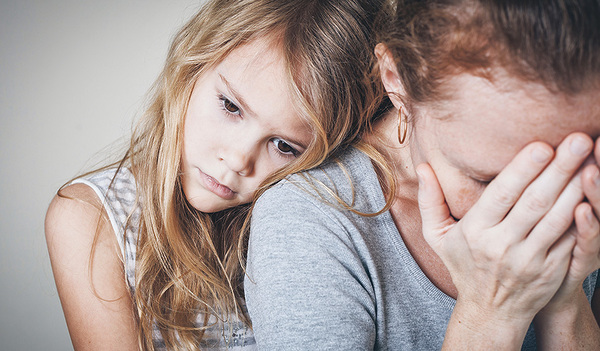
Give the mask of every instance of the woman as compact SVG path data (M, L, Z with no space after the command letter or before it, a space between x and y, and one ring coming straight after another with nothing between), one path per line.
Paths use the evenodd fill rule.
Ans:
M363 139L361 144L317 170L298 175L266 192L255 206L247 257L246 299L258 346L262 349L537 349L599 349L600 287L597 270L600 266L600 141L600 109L596 106L600 96L600 3L590 0L533 2L432 0L399 2L377 48L381 78L395 107Z

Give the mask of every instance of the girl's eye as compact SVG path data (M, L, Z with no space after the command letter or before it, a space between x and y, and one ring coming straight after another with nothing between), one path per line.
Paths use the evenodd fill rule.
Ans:
M240 114L240 110L237 105L235 105L232 101L225 97L221 95L220 97L219 95L219 100L221 101L222 107L227 113L238 115Z
M298 155L298 151L296 150L291 146L287 143L281 139L277 138L273 138L273 142L278 151L283 154L288 155L296 156Z

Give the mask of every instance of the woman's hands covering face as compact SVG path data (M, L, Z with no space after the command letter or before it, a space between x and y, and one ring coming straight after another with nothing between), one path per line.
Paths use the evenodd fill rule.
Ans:
M600 267L600 181L598 176L600 160L600 142L594 143L589 136L581 133L570 134L555 150L545 143L535 142L524 148L487 187L480 198L461 220L455 221L451 215L433 170L425 163L416 168L419 175L419 201L425 238L447 267L458 292L458 302L465 301L473 308L473 314L514 321L526 326L544 306L556 308L568 303L570 296L581 289L582 282L589 274Z
M600 176L600 138L596 142L593 154L588 160L580 173L582 191L588 202L581 202L576 208L574 214L575 222L571 230L576 237L576 244L572 252L571 262L565 279L562 285L551 301L552 305L558 305L568 299L571 293L580 288L583 281L589 274L600 267Z

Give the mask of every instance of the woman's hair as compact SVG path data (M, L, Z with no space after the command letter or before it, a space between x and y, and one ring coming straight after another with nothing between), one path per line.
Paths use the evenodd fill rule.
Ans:
M267 179L261 187L261 191L291 173L313 167L357 140L370 125L369 119L380 110L382 85L366 74L373 61L372 48L374 44L372 24L384 0L213 0L207 2L200 10L174 37L164 68L149 95L149 106L134 130L129 147L124 157L114 165L131 168L137 183L137 201L142 210L137 244L134 300L139 324L139 340L141 349L153 350L152 334L154 323L158 327L168 349L197 349L205 331L215 320L219 323L226 322L229 315L239 315L245 322L249 322L239 304L243 294L240 288L243 272L237 245L243 241L243 225L250 211L249 204L212 214L200 213L188 203L182 189L180 173L183 140L184 117L195 81L234 50L256 38L265 36L280 48L285 61L290 89L300 117L305 119L313 130L313 137L305 152L296 160ZM196 320L199 314L205 318L199 326Z
M551 91L573 94L598 85L600 69L600 2L596 0L547 0L543 1L523 0L395 0L391 17L385 23L378 40L385 43L395 58L405 93L401 98L410 110L415 104L428 103L444 98L444 91L440 88L446 77L466 72L493 80L493 70L500 68L521 79L542 83Z

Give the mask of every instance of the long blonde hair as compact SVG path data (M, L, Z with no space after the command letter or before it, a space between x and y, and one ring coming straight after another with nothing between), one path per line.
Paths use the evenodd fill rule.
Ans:
M197 349L212 315L220 322L226 322L230 315L237 315L248 324L248 318L239 307L243 294L240 283L243 273L238 247L244 236L243 225L250 212L250 205L244 205L213 214L200 213L187 202L182 189L180 175L184 118L194 83L200 76L220 62L234 49L261 36L268 36L280 44L287 68L290 90L297 103L296 109L313 129L313 138L307 149L298 159L269 177L261 187L261 191L291 173L301 171L315 166L359 139L380 106L381 84L371 80L366 73L374 60L371 49L374 45L371 26L383 0L213 0L207 2L194 17L187 22L174 38L163 70L149 94L149 105L133 132L129 148L122 159L114 165L130 168L136 180L138 205L142 208L137 243L134 299L139 326L140 348L154 351L153 328L156 324L168 349ZM204 315L204 325L196 325L197 315Z

